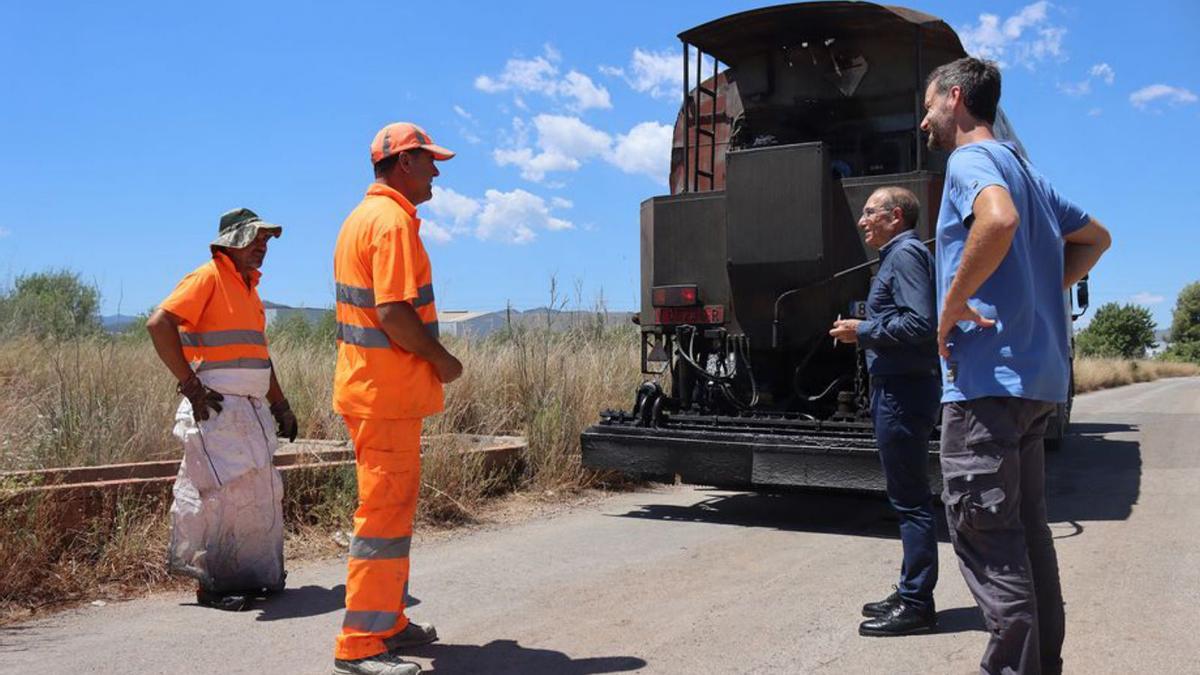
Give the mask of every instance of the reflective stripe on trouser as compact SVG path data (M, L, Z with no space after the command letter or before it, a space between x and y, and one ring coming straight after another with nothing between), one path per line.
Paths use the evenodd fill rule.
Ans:
M344 620L335 648L335 658L349 660L365 658L388 651L383 641L407 627L408 620L404 613L409 569L409 551L420 480L420 419L369 419L344 417L355 449L359 500L354 519L354 533L349 553Z

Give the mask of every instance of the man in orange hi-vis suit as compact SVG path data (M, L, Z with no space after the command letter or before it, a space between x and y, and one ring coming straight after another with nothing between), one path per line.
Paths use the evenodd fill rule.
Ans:
M345 617L336 643L334 674L414 675L420 667L399 657L394 651L429 643L438 638L433 625L413 623L404 615L412 528L420 482L420 437L423 418L443 410L443 385L460 376L463 365L440 344L430 264L419 234L416 206L432 198L432 180L440 174L434 162L452 158L454 153L434 144L423 130L411 123L394 123L380 130L370 145L375 181L340 229L334 256L338 349L332 406L345 419L356 453L359 496L349 554Z
M171 570L198 579L197 602L205 606L234 611L247 609L253 598L284 589L282 480L272 461L277 447L276 433L295 441L298 425L276 377L266 344L264 308L256 289L270 238L281 236L282 227L262 221L252 210L241 208L222 214L217 238L210 244L211 259L185 277L147 320L147 329L160 358L176 379L183 398L176 412L174 433L184 445L183 459L173 491L169 561Z

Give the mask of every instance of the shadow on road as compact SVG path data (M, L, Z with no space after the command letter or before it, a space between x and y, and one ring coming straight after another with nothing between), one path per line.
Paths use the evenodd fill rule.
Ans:
M260 611L255 621L272 621L301 618L341 611L344 609L345 585L339 585L331 588L310 585L297 588L289 588L280 594L256 603L254 608ZM421 600L409 594L406 599L406 607L411 608L419 605Z
M259 602L254 607L260 611L255 621L272 621L310 617L339 611L344 608L345 586L341 585L330 588L312 585L295 588L287 588L281 593Z
M619 516L664 521L697 522L753 527L766 527L789 531L829 533L898 539L898 519L882 494L800 490L776 493L757 492L741 493L713 490L713 496L691 505L646 504ZM1061 450L1047 453L1047 495L1049 522L1068 523L1075 529L1069 536L1081 534L1085 528L1079 521L1123 520L1128 518L1139 495L1141 472L1140 443L1136 440L1108 439L1105 435L1139 431L1129 424L1080 423L1071 425L1071 434ZM936 507L938 541L949 542L943 508Z
M1138 427L1128 423L1072 423L1071 432L1061 450L1047 453L1047 484L1049 521L1054 522L1070 522L1082 531L1079 521L1107 521L1128 519L1139 497L1142 468L1140 442L1136 440ZM1109 434L1130 434L1135 440L1104 438Z
M982 632L987 632L980 610L975 606L959 607L937 612L938 624L937 634L944 634L975 631Z
M796 491L781 493L728 493L714 490L712 496L690 506L647 504L619 516L664 521L697 522L753 527L765 527L788 531L829 533L886 538L898 538L898 519L882 494ZM935 507L939 541L949 542L943 510Z
M641 669L648 664L642 659L628 656L598 657L574 659L564 653L551 650L522 647L514 640L496 640L481 646L473 645L436 643L403 653L408 656L432 659L433 669L423 672L456 673L479 673L537 675L584 675L633 671Z

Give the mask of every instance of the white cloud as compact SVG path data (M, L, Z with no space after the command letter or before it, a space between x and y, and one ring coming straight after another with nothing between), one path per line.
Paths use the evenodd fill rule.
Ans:
M1115 80L1115 72L1109 64L1105 63L1100 63L1093 66L1088 73L1090 77L1103 80L1105 84L1112 85Z
M1130 95L1129 100L1134 107L1145 110L1153 103L1161 101L1174 105L1179 105L1195 103L1198 99L1196 94L1184 88L1161 84L1154 84L1139 89Z
M476 88L487 93L498 93L511 90L543 93L552 96L557 88L556 76L558 72L557 68L546 56L539 56L532 59L509 59L500 75L495 78L485 75L478 76L475 81Z
M603 87L597 85L587 76L572 69L559 85L559 92L563 95L574 99L573 109L584 110L591 108L608 109L612 108L609 92Z
M1091 80L1084 80L1077 83L1073 83L1059 84L1059 90L1071 96L1083 96L1091 92Z
M461 194L449 188L445 188L434 185L433 190L433 196L426 206L439 220L448 221L457 227L466 224L480 211L481 207L476 200Z
M1083 96L1091 93L1093 81L1101 81L1108 85L1112 85L1115 80L1115 72L1109 64L1105 63L1100 63L1092 66L1089 70L1088 75L1084 80L1074 83L1060 84L1058 87L1060 91L1072 96Z
M452 241L453 235L447 230L432 220L421 219L420 233L422 238L440 244L444 244Z
M1094 107L1088 111L1088 117L1099 117L1102 113L1102 109L1098 107Z
M627 173L644 175L665 186L668 177L673 127L653 121L638 123L626 133L614 136L588 125L577 117L543 114L535 117L532 124L537 133L535 147L528 144L529 126L519 119L513 119L515 141L509 147L495 150L492 156L499 166L518 166L524 179L542 183L549 173L575 171L592 159L601 159Z
M542 198L520 189L507 192L490 189L485 192L485 204L477 219L476 236L482 240L491 240L517 244L529 243L535 239L537 230L541 229L554 231L574 228L571 222L554 216Z
M541 182L548 173L578 170L586 160L607 154L613 140L609 135L588 125L576 117L542 114L534 118L533 125L537 132L537 152L529 146L527 126L519 120L514 120L514 128L517 138L512 148L494 150L493 159L501 166L514 165L520 168L522 177L533 182Z
M671 49L656 51L635 47L627 68L604 65L599 66L600 73L610 77L621 77L635 91L648 94L655 98L680 97L683 83L683 69L682 52ZM702 80L711 77L713 63L711 58L706 56L702 68ZM695 60L689 62L689 69L695 69ZM694 70L690 70L689 79L695 78Z
M435 186L433 198L424 207L432 216L421 220L421 235L428 240L440 244L448 243L463 235L473 233L478 239L518 244L530 242L536 238L538 231L559 231L575 228L573 223L558 216L554 211L573 208L572 201L559 197L550 198L549 204L541 197L520 189L504 192L494 189L487 190L481 200L458 193L452 189Z
M1148 292L1141 292L1132 296L1130 299L1134 304L1143 305L1153 305L1162 303L1165 299L1164 296Z
M498 76L479 75L475 80L475 88L488 93L514 92L514 105L521 109L527 109L527 102L521 97L521 93L537 93L556 99L561 97L569 100L569 107L574 110L581 111L593 108L607 109L612 107L609 92L602 86L596 84L587 76L575 70L570 71L560 80L558 64L562 55L550 45L544 45L544 55L528 59L513 58L506 61L505 67Z
M453 108L454 112L464 119L469 120L474 120L473 116L467 111L459 105L454 105Z
M1051 3L1044 0L1025 6L1015 14L1002 20L997 14L979 14L978 24L959 27L958 33L967 52L975 56L996 61L1002 67L1007 65L1006 59L1011 56L1031 70L1040 62L1052 58L1060 61L1066 57L1061 45L1067 29L1049 24L1048 12Z
M673 127L651 121L641 123L635 126L626 134L618 136L615 146L608 157L608 161L627 173L642 174L650 177L659 183L665 185L668 179Z
M647 93L656 98L661 98L679 94L683 83L682 64L682 54L673 50L667 50L656 52L635 48L631 58L629 85L638 92Z

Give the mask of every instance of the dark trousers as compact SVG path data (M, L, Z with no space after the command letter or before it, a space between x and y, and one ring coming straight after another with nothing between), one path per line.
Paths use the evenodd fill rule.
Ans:
M889 501L898 515L903 554L898 591L904 602L920 610L934 610L933 592L938 576L937 547L933 501L927 472L929 440L935 424L941 390L941 381L937 376L874 376L872 380L871 410Z
M945 486L944 499L951 538L965 580L980 608L991 636L980 665L983 673L1055 674L1062 671L1061 651L1065 628L1064 611L1056 554L1046 514L1043 435L1054 404L1015 398L990 397L944 405L942 422L941 461Z

